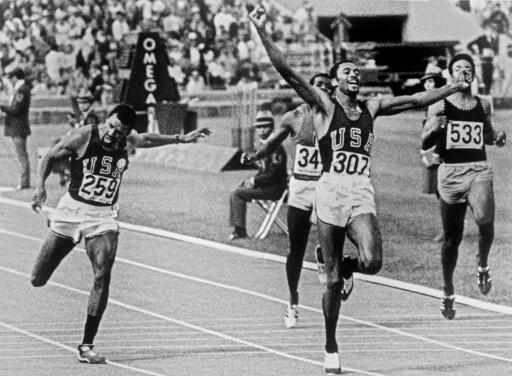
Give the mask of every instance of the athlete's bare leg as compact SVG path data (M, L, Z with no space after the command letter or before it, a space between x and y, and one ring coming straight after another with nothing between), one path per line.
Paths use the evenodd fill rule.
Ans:
M111 275L111 270L114 263L118 241L118 232L110 231L103 234L85 240L85 247L93 268L94 278L93 286L89 298L87 314L94 316L101 317L106 307L108 298Z
M367 274L375 274L379 272L382 266L382 239L380 229L375 214L369 213L356 216L347 226L346 231L348 237L354 244L357 248L358 252L358 256L357 265L348 265L344 264L343 268L350 268L350 273L357 272Z
M75 246L73 239L55 234L54 232L50 231L47 236L36 259L31 276L31 284L36 287L44 286L50 278L53 273L62 260Z
M289 232L290 249L287 257L286 268L287 279L290 293L290 305L298 304L298 287L302 266L304 256L311 226L310 218L311 210L307 211L289 205L287 215L287 220Z
M320 242L326 270L327 278L326 289L323 295L322 303L325 322L326 340L325 350L329 353L333 353L338 352L338 347L336 339L336 327L340 309L341 301L341 290L343 286L342 271L342 254L345 236L345 229L340 227L324 223L319 218L317 224Z
M472 185L468 195L468 203L473 213L474 218L479 228L479 247L477 257L478 266L483 267L488 267L488 257L494 237L495 201L494 203L493 184L492 180L477 182Z
M464 220L467 207L467 203L452 204L448 204L441 197L440 202L440 207L444 236L441 249L441 256L444 284L444 290L445 296L450 296L454 294L453 276L457 261L458 255L458 249L463 236L464 224Z
M83 344L93 344L102 316L106 308L108 300L111 272L115 258L118 241L118 232L110 231L103 234L87 239L86 240L86 251L91 261L94 275L94 279L93 286L90 293L88 304L87 313L88 313L84 331Z

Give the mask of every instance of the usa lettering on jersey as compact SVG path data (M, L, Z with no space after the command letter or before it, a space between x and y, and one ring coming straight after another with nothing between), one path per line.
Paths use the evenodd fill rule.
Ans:
M333 152L330 172L341 174L370 176L370 155L374 137L373 133L369 132L366 141L363 137L361 128L342 128L334 130L330 133L332 150ZM347 131L349 137L344 137L347 135Z

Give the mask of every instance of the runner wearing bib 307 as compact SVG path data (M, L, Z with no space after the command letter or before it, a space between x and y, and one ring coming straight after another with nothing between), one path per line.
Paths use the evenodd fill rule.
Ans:
M479 229L479 243L477 257L477 284L482 294L486 295L490 291L492 284L488 264L488 257L494 236L494 219L495 211L492 170L487 160L485 145L504 146L507 135L503 132L495 133L490 120L491 107L488 101L472 95L470 89L467 90L453 95L429 108L427 122L422 135L423 143L421 147L425 150L435 144L437 153L442 161L438 171L438 188L440 196L440 207L444 236L441 253L444 284L444 295L441 300L441 314L448 319L455 318L453 276L458 256L458 249L462 239L465 214L469 204ZM475 67L471 56L463 53L453 57L449 64L449 71L454 81L471 83L474 77Z
M327 274L327 282L323 300L323 309L326 334L324 368L325 373L341 373L336 336L336 328L341 302L341 293L344 277L356 271L369 274L375 274L380 270L382 263L382 242L379 228L374 210L373 193L369 178L371 140L373 136L373 120L380 115L392 115L408 109L423 107L433 103L468 86L467 84L452 84L413 96L371 98L365 103L359 102L357 98L360 84L360 72L357 65L349 61L337 63L329 70L333 84L337 85L334 98L312 86L291 68L286 58L272 40L266 29L266 10L261 6L257 6L249 15L275 68L312 109L315 127L325 172L318 183L316 204L318 230ZM358 254L357 259L346 259L341 255L346 234L356 246Z

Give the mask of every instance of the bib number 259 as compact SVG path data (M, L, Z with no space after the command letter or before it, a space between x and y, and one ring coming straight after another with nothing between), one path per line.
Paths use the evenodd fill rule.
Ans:
M361 154L341 151L334 153L331 167L331 171L336 173L352 175L362 175L369 176L370 172L370 157Z
M92 174L85 174L83 179L82 184L79 190L79 195L84 198L93 201L106 204L111 204L117 190L119 184L118 180Z

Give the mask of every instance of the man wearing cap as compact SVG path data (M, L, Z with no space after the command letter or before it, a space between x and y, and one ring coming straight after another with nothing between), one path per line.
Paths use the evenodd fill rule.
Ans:
M246 224L246 214L247 202L254 199L259 200L277 200L282 194L287 186L287 170L286 153L281 144L276 150L265 157L256 162L259 171L256 175L241 182L231 195L230 200L230 225L235 228L230 236L230 240L235 240L241 238L247 237ZM261 142L266 142L274 128L274 121L270 111L258 111L254 125Z
M5 136L11 137L15 146L16 153L21 169L21 182L18 189L26 189L30 187L30 167L26 144L28 135L30 135L29 112L31 98L30 89L25 81L25 74L21 68L16 68L7 75L13 87L13 96L9 105L0 105L0 110L6 114L5 123Z
M164 135L148 133L139 134L133 130L136 120L136 112L127 104L119 104L111 111L103 124L86 125L68 132L42 159L38 179L38 184L32 199L32 208L38 213L47 198L45 183L55 162L67 159L71 159L71 178L67 193L61 199L57 207L49 217L49 232L43 244L32 271L31 282L34 287L40 287L45 285L63 258L84 238L86 252L91 262L93 270L93 286L89 297L83 341L78 347L78 358L80 362L95 364L105 363L105 358L93 351L93 342L108 301L111 271L115 258L119 236L118 215L118 199L121 182L128 165L128 152L126 146L129 140L139 147L154 147L168 144L187 143L210 134L209 128L202 128L183 135Z

